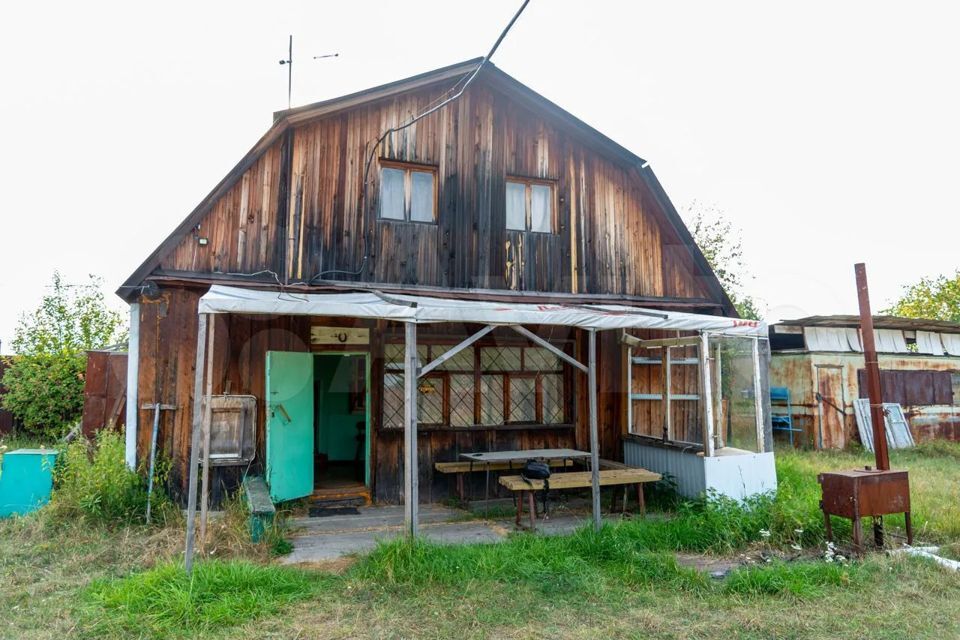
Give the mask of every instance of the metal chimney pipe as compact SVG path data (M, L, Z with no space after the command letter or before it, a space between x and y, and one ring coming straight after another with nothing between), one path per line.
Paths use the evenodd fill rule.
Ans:
M866 272L864 263L856 263L855 267L860 315L860 326L862 337L868 393L873 434L876 468L885 471L890 469L889 456L886 435L880 374L875 342L875 338L869 296Z

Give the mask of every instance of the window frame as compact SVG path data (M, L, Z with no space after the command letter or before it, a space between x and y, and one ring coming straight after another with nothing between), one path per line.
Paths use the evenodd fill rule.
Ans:
M527 349L542 349L535 344L524 342L481 341L468 348L472 350L473 368L469 370L453 370L437 369L425 375L440 392L443 402L441 423L420 421L418 426L442 430L468 430L534 428L569 428L576 423L576 404L571 395L575 393L572 368L562 360L558 361L556 369L536 370L526 368ZM452 376L469 376L473 378L472 397L473 420L469 425L453 425ZM511 420L511 381L520 378L532 380L535 391L534 402L534 421ZM482 406L484 394L480 381L484 377L500 378L502 394L497 399L500 406L501 420L495 423L484 423ZM517 349L520 353L520 368L484 368L481 363L483 348L502 348ZM547 411L544 388L547 376L559 376L560 412L558 422L544 422ZM388 375L403 375L402 365L387 361L387 348L403 344L399 340L387 338L383 344L381 355L383 361L381 385L385 384ZM447 349L455 344L444 341L418 343L418 350L427 349L427 360L436 358L440 353L434 353L433 348ZM397 430L397 424L388 424L384 418L385 405L378 406L380 429Z
M438 222L439 206L439 168L435 165L398 161L383 158L379 160L380 169L378 191L377 218L378 222L428 225L436 226ZM404 210L402 219L383 216L383 169L390 169L403 171L403 190ZM431 173L433 183L432 196L432 220L428 221L412 219L413 173Z
M543 235L557 235L558 219L558 212L557 181L553 179L524 177L526 176L507 175L504 186L504 221L506 231L532 233ZM510 183L525 185L525 212L524 216L525 224L525 229L516 229L507 226L507 190ZM534 185L549 187L550 193L548 200L550 207L549 215L550 227L548 231L532 230L532 197Z

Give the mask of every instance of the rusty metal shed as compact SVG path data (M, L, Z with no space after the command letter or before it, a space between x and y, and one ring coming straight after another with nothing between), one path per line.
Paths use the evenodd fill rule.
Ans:
M864 359L857 315L810 316L770 325L771 366L770 370L771 387L786 387L790 391L793 425L800 431L794 445L818 448L843 448L858 438L853 401L867 395L863 377ZM877 315L873 321L878 348L884 399L902 405L916 442L940 438L960 441L960 323Z

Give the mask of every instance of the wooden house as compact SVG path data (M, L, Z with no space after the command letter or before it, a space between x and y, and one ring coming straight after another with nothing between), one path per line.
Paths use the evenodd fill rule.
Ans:
M472 60L357 93L276 113L272 127L117 292L132 306L128 462L140 465L150 449L153 402L177 407L160 415L158 448L172 459L171 489L186 489L197 395L242 397L252 402L252 460L215 469L213 489L234 487L243 473L274 473L274 499L285 499L311 492L345 495L356 490L378 502L398 502L404 494L404 408L405 324L389 315L307 314L286 306L322 295L365 293L387 301L413 296L508 309L524 305L624 315L625 311L599 311L606 304L637 309L637 317L697 317L709 326L766 335L763 325L740 319L647 162L488 63L459 98L408 127L388 132L454 94L482 61ZM560 447L589 448L588 382L566 359L507 325L489 331L418 381L415 434L420 500L439 500L450 493L451 481L435 472L434 464L468 451ZM663 415L639 398L632 414L627 396L661 374L639 373L631 381L623 330L597 333L595 407L599 455L620 460L630 412L638 434L661 436ZM202 297L221 286L272 295L280 306L211 314L210 365L204 386L198 385L198 306ZM418 324L416 357L422 367L484 327L474 321ZM587 359L589 331L577 325L533 323L526 329L574 359ZM632 333L641 338L677 338L694 325L662 323ZM688 437L704 441L698 411L687 408L673 420L679 434L690 423ZM677 376L673 384L698 389L702 378ZM291 385L304 393L279 403L277 396ZM300 432L295 445L279 439Z

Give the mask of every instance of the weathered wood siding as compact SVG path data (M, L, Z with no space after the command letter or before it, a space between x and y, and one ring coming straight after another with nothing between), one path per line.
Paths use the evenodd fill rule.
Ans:
M364 191L364 172L371 144L387 129L399 124L441 98L447 83L308 121L285 133L215 202L200 226L160 262L166 271L245 273L268 269L297 282L324 272L327 279L448 287L715 299L707 282L709 276L698 269L688 246L683 244L635 167L608 155L488 83L477 82L453 105L386 139L377 157L437 167L439 187L437 224L425 224L378 220L379 166L375 158ZM557 214L554 234L508 231L505 226L505 180L510 175L555 181ZM207 237L210 243L201 247L197 237Z
M374 494L378 501L398 502L402 485L402 429L381 427L384 337L399 330L394 324L337 318L230 316L214 316L215 332L213 393L253 394L258 399L257 456L251 471L262 472L264 463L266 409L265 386L266 351L338 351L338 346L310 346L310 325L369 327L371 338L371 464ZM139 393L141 405L159 402L176 405L176 411L161 413L158 447L172 462L169 484L175 495L186 489L190 438L199 291L177 288L163 289L158 299L142 301L140 332L140 374ZM572 426L433 428L422 428L419 437L421 499L434 502L451 494L451 478L434 472L433 462L456 460L461 452L484 450L568 447L589 449L585 375L571 371L569 400L574 421ZM602 457L620 458L619 437L623 429L622 348L612 331L598 336L599 427ZM214 468L213 477L214 499L237 486L243 468ZM139 410L138 461L147 460L153 411ZM567 340L572 353L583 360L586 356L586 336L580 332L557 330L551 337ZM421 342L437 343L441 328L423 328ZM472 478L474 496L483 491L482 478ZM351 351L364 350L353 346L340 347ZM472 327L455 329L466 334Z

